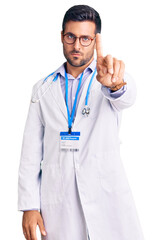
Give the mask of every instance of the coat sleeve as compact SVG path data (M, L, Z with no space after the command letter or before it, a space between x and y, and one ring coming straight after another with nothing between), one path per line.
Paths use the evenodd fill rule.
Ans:
M101 86L101 90L103 94L110 102L115 111L120 111L133 105L135 101L137 92L136 87L136 85L134 79L127 73L126 72L124 76L124 80L127 84L124 87L124 91L121 92L123 93L111 93L111 92L107 87L103 86Z
M41 162L43 158L43 144L44 128L43 124L41 120L40 111L40 107L39 103L32 103L31 101L29 108L24 131L23 138L21 153L20 163L19 167L18 188L18 210L23 211L33 209L40 209L40 190L41 170ZM34 93L34 86L33 91Z

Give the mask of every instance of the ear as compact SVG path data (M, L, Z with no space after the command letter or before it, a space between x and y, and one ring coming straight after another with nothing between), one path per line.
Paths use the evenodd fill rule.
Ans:
M61 41L63 44L63 31L61 31Z
M96 49L96 39L93 41L95 41L94 45L94 49Z
M95 41L94 45L94 49L96 49L96 38L95 36L94 43ZM96 37L96 34L95 35Z
M94 49L96 49L96 41L95 39Z

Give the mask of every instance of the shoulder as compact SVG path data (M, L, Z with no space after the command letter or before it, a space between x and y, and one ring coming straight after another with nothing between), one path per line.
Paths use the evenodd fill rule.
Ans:
M38 89L43 83L45 79L46 78L43 78L35 82L33 86L32 87L32 92Z
M55 72L53 72L51 73L45 77L41 79L34 83L33 87L32 88L32 93L34 90L34 92L38 90L45 82L49 82L48 83L52 81L53 80L53 76Z

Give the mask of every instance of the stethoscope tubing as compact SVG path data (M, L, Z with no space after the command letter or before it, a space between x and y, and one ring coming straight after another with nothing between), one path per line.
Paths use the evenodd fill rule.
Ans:
M48 82L49 81L47 81L49 77L53 76L56 73L54 72L50 74L43 80L43 82L36 91L33 95L31 101L33 103L38 103L40 100L50 88L52 86L53 82L55 82L58 78L59 73L56 74L51 82L47 88L39 98L35 98L36 95L43 85ZM91 109L88 106L88 102L89 98L90 90L94 77L96 73L97 69L95 67L95 69L92 76L88 86L85 102L85 108L82 110L87 109ZM83 75L83 73L82 73L78 88L78 93L79 91L81 82ZM74 116L75 109L74 109L72 113ZM65 90L68 91L67 88L67 86L65 86ZM67 98L66 101L67 103ZM77 102L77 99L76 100Z
M50 76L54 75L55 72L54 72L50 74L43 80L43 82L36 91L33 96L31 100L32 103L38 103L40 100L42 98L52 85L52 83L56 81L58 78L58 74L56 74L56 75L47 88L40 97L36 99L37 98L34 98L38 92L42 87L46 82L47 84L47 80Z

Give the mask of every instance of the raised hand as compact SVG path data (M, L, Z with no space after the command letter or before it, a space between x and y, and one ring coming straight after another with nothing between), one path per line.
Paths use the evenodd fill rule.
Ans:
M108 87L112 90L115 91L119 89L124 85L126 84L123 80L125 68L125 66L124 62L115 58L114 58L110 55L108 55L104 57L103 54L101 38L101 34L97 34L96 37L96 43L97 61L97 80L103 85Z

